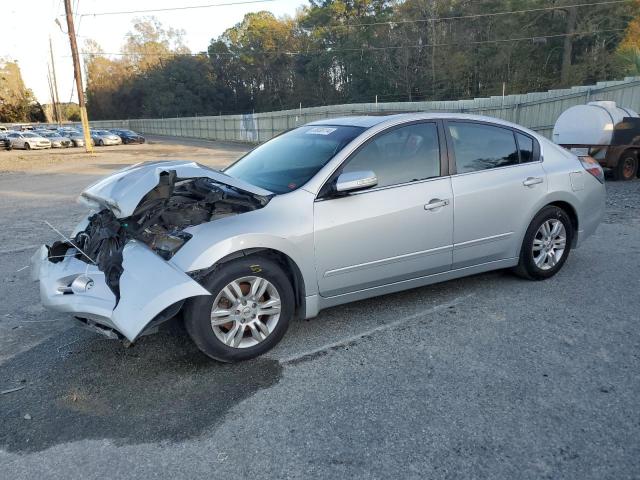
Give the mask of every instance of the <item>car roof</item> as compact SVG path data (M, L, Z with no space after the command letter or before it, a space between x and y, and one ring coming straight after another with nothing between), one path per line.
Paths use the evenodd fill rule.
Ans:
M355 126L368 128L385 123L394 124L416 120L455 119L477 121L491 123L510 127L525 131L533 135L538 136L534 131L520 125L497 118L493 117L478 115L458 113L428 112L414 112L412 113L407 113L380 115L360 116L350 116L325 119L308 123L307 125Z
M369 128L383 122L395 117L401 116L403 115L374 115L366 116L349 116L326 119L321 120L308 123L307 125L321 125L344 126L352 126Z

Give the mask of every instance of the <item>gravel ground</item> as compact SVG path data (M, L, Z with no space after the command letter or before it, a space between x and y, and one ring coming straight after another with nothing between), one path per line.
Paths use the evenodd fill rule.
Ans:
M640 276L640 182L608 182L607 217L596 234L572 254L560 274L545 282L525 282L506 272L493 272L329 309L311 321L295 321L279 346L263 358L237 365L221 365L203 358L178 326L140 340L132 349L71 327L67 316L43 311L26 268L34 244L54 238L42 219L68 230L83 212L72 200L80 189L94 179L120 166L151 158L193 158L212 165L224 165L245 151L244 146L197 142L178 145L159 141L151 145L105 148L90 160L81 154L34 152L0 153L0 261L0 391L20 389L0 395L0 477L15 479L50 478L302 478L512 478L631 479L640 478L640 301L637 292ZM18 163L5 155L25 156Z

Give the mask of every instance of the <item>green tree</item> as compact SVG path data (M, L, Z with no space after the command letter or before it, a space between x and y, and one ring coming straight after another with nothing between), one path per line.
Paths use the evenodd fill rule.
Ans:
M18 63L0 59L0 122L44 121L44 115L42 107L35 99L32 92L25 86Z

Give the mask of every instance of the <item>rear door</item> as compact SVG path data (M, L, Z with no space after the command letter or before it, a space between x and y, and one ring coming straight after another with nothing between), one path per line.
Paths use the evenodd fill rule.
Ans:
M8 136L10 139L12 147L18 148L22 148L24 145L24 140L20 134L16 132L17 133L10 133Z
M482 122L456 120L445 122L449 148L455 173L451 178L454 197L454 232L453 269L516 257L519 251L521 237L530 222L529 214L547 188L547 179L541 163L539 144L534 138L520 131L499 125Z
M332 182L340 172L373 171L379 180L376 187L342 196L325 195L321 192L314 205L314 229L316 262L319 290L322 296L333 296L445 271L451 268L453 218L451 180L442 167L446 167L443 129L435 122L419 122L392 128L379 134L354 153L328 182Z

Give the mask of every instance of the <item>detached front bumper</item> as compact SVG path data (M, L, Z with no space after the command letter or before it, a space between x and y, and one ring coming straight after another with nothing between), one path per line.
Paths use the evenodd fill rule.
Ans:
M120 299L116 302L116 297L105 281L104 275L96 266L73 257L76 251L73 247L68 250L65 258L60 262L54 263L49 260L47 247L42 245L32 258L32 276L35 281L39 281L42 305L48 308L90 320L104 327L117 331L129 340L134 341L158 314L175 303L190 297L210 294L207 290L172 264L163 260L143 244L132 240L123 248L123 272L120 278Z

